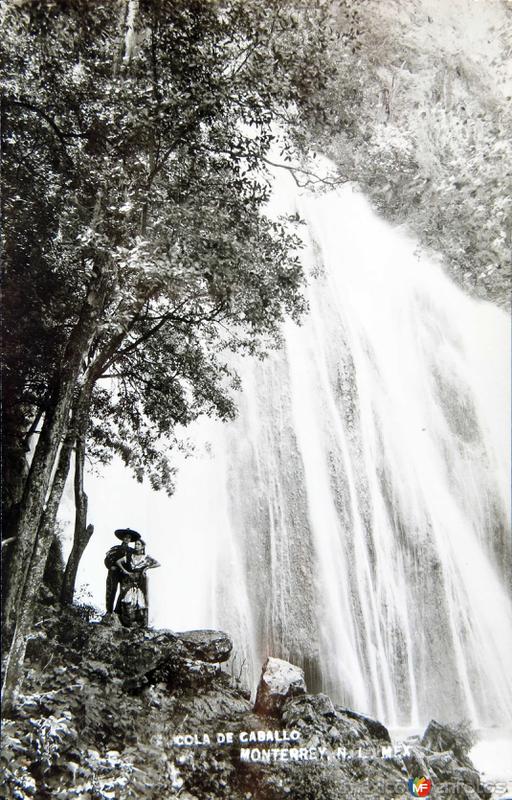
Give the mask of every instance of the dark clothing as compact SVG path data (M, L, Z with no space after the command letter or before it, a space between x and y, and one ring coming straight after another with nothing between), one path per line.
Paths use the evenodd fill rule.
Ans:
M107 613L113 613L115 599L118 587L120 581L121 573L117 566L109 569L107 574L106 587L106 609Z
M122 558L128 556L132 549L126 542L122 544L116 545L110 548L106 554L104 561L104 565L109 569L113 567L117 566L117 562Z
M112 613L114 609L114 605L117 591L122 575L123 574L117 565L117 561L124 557L128 558L133 549L127 544L123 543L110 549L106 555L105 562L111 563L115 555L115 562L108 569L106 584L106 609L107 613Z

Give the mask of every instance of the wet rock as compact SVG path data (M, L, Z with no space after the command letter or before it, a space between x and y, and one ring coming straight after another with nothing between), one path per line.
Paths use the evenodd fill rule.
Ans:
M181 632L176 634L177 639L184 644L190 657L209 663L222 663L228 660L233 648L233 643L230 637L225 633L221 631L207 630L195 630L193 631Z
M279 715L285 702L288 698L307 693L303 670L298 667L280 659L269 657L264 664L259 684L257 690L256 700L254 709L256 713L269 716Z
M336 717L336 712L333 703L327 696L322 694L314 695L308 694L290 698L286 701L283 707L282 716L288 727L292 727L300 722L304 724L310 724L322 727L324 726L328 727Z
M467 800L472 800L477 797L487 800L492 796L492 792L482 785L479 773L474 769L456 767L454 771L454 781L457 786L463 785L465 791L467 796Z
M455 772L456 780L469 786L471 786L477 793L480 789L480 776L478 772L474 769L462 768L456 768Z
M359 713L353 711L347 708L337 707L337 710L343 715L349 718L358 720L364 725L370 736L380 741L391 742L391 738L387 729L383 724L378 721Z
M421 741L422 746L434 752L446 752L451 751L459 762L463 765L471 769L473 766L467 755L474 743L474 735L467 725L462 724L454 725L441 724L435 720L431 720L426 729Z
M334 748L343 747L353 750L361 750L367 752L380 753L383 744L389 742L389 738L384 738L385 735L389 736L385 728L375 721L347 709L336 707L328 697L322 694L314 695L308 694L288 699L283 706L282 717L283 724L289 729L294 728L300 731L305 746L316 746L320 741ZM377 731L377 735L371 734L369 727Z
M450 751L442 754L427 757L428 769L432 772L436 778L446 780L453 780L456 763L453 755Z
M223 685L218 681L206 691L196 692L191 697L190 693L185 697L180 697L177 703L177 708L186 713L188 720L197 721L198 726L203 726L220 719L232 719L249 714L251 710L251 703L228 686L227 682Z
M430 760L428 763L426 758L425 753L419 746L409 745L408 750L409 752L403 755L403 761L407 769L408 774L412 777L416 777L426 775L432 777Z
M471 746L472 740L471 732L464 726L446 726L431 720L422 740L422 745L427 751L423 750L428 768L428 773L443 785L443 797L452 797L448 792L453 791L453 796L465 800L476 800L476 798L488 798L492 795L481 783L480 775L474 768L465 751Z

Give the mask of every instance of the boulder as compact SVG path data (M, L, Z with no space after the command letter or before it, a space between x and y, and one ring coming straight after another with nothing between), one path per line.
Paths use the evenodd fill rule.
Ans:
M232 641L228 635L218 631L202 630L178 633L166 630L136 629L127 629L114 622L117 615L113 614L100 624L90 625L87 637L81 644L82 654L86 654L89 659L102 660L112 665L116 674L120 677L132 677L152 672L164 663L173 663L177 660L187 659L192 662L203 662L209 664L218 664L228 659L232 649Z
M268 657L263 667L262 673L258 687L254 709L257 714L269 716L275 716L280 714L284 704L289 698L306 694L306 686L302 669L286 661L276 658Z
M87 640L82 641L82 655L97 661L102 661L111 667L112 677L130 677L143 674L155 669L162 662L172 658L188 656L186 648L176 637L172 632L124 628L115 624L107 624L103 623L91 625Z
M372 738L390 743L391 739L390 735L386 727L378 721L359 713L346 708L337 707L337 711L344 716L358 721L362 723Z
M287 725L294 728L298 723L307 724L312 724L316 726L328 726L336 716L336 712L333 703L327 695L323 694L310 695L310 693L288 698L283 706L282 716Z
M176 638L184 644L190 657L202 661L209 663L222 663L228 660L233 648L233 642L227 634L221 631L207 630L194 630L175 634Z
M406 766L409 776L416 777L425 775L432 778L432 774L429 768L430 762L426 761L424 751L416 745L408 745L408 752L402 756L404 765Z
M454 725L442 724L435 720L431 720L426 729L421 741L421 746L434 752L452 752L459 762L463 765L471 769L473 766L467 755L474 743L474 734L467 725L463 724Z
M388 732L380 723L355 712L335 706L327 695L323 694L310 695L305 694L286 700L281 713L282 722L288 729L298 729L303 737L304 746L315 746L315 742L306 740L305 736L313 734L321 741L333 748L346 747L350 749L367 748L379 751L385 741L387 745L390 741Z

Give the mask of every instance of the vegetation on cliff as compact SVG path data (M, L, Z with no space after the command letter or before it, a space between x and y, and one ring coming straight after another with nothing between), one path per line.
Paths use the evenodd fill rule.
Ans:
M117 454L139 479L147 475L155 488L174 488L169 443L180 446L175 430L205 413L228 419L235 413L232 391L238 380L227 364L226 349L258 355L278 343L281 320L303 313L302 274L290 226L264 216L270 187L265 171L279 124L281 156L287 168L309 146L332 156L343 179L356 180L388 218L409 224L424 244L444 253L447 265L459 283L479 295L504 304L511 233L505 223L510 207L506 98L510 79L505 60L505 26L510 13L500 0L491 0L484 15L490 51L457 48L456 8L470 10L465 0L452 4L456 11L430 14L428 0L414 24L408 3L228 0L137 0L100 4L79 0L51 2L7 2L2 10L4 234L4 528L7 574L4 628L12 643L6 670L6 708L15 700L27 639L32 654L21 707L21 733L8 722L8 755L14 765L9 778L13 796L72 796L81 779L91 792L115 792L119 775L132 775L135 797L140 773L156 793L182 788L174 754L162 768L162 730L129 728L130 712L179 706L178 680L193 681L183 661L163 689L148 685L128 688L115 670L90 656L87 628L70 611L69 626L83 631L69 649L53 616L53 632L39 619L32 635L33 610L54 536L56 516L70 468L74 466L76 507L75 556L89 535L83 473L86 456L105 463ZM213 797L228 785L243 798L253 779L259 786L254 796L277 797L289 781L301 781L301 796L342 797L340 777L245 770L209 754L200 758L195 796ZM235 727L237 713L249 713L248 699L238 694L225 714ZM52 645L51 661L45 665L36 650L40 631ZM224 676L200 668L201 678L223 681L223 691L236 692ZM146 731L153 731L154 750L139 758ZM327 714L338 734L341 710ZM72 575L61 599L73 600ZM302 179L317 181L308 166ZM128 651L142 644L128 637ZM185 702L183 716L195 713Z
M169 631L133 631L95 621L93 609L73 607L64 610L49 597L37 610L36 625L27 650L27 670L16 718L5 720L1 763L7 800L114 800L153 800L178 797L182 800L276 800L287 797L305 800L369 800L373 798L406 796L409 778L429 774L438 798L476 800L490 797L466 755L471 742L464 731L431 723L422 741L416 736L394 751L386 728L376 721L333 704L325 694L309 695L305 687L273 706L272 715L256 713L247 693L222 665L232 651L229 637L219 632L198 631L177 635ZM289 759L291 748L300 749L309 756L295 761ZM218 734L231 732L234 741L219 742ZM276 755L271 763L262 762L262 751ZM281 760L280 752L287 751L288 761Z
M283 223L268 218L263 211L270 192L265 159L276 137L276 124L294 126L303 111L317 107L316 95L331 68L322 56L330 36L328 3L297 0L271 3L231 0L124 0L118 3L36 2L7 3L2 10L4 79L3 115L5 272L4 364L4 522L8 540L4 631L13 637L5 675L5 698L10 703L17 684L34 601L54 534L56 516L74 453L77 514L75 555L87 539L87 500L82 487L86 454L105 461L118 453L139 479L147 473L154 487L172 489L172 466L169 456L177 425L186 425L200 413L229 418L235 412L230 392L237 380L226 364L226 350L259 353L278 342L280 325L286 314L298 319L303 309L301 267L294 249L298 242ZM292 151L290 141L280 139L284 157ZM25 455L31 446L33 450L29 468ZM64 600L73 594L68 580Z
M442 256L444 267L458 284L475 296L509 307L512 233L512 157L511 126L512 69L510 57L511 5L501 0L479 3L463 0L441 3L430 0L365 0L359 3L337 5L337 27L342 32L355 20L356 41L352 47L338 48L332 57L338 67L320 94L329 117L310 118L311 144L333 160L346 180L356 181L386 219L407 226L421 244Z

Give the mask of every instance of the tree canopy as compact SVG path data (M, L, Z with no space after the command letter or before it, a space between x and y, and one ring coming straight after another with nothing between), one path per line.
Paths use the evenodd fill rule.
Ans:
M293 151L290 134L304 111L314 116L318 91L332 71L323 54L332 34L329 3L322 0L121 0L102 4L85 0L30 1L5 4L2 13L4 201L4 369L7 502L14 542L7 583L4 628L14 632L5 684L15 685L33 602L74 447L84 457L86 439L94 456L104 460L118 452L139 478L148 471L154 486L172 487L172 469L160 439L204 412L230 418L235 408L228 389L237 383L225 356L229 349L258 354L277 342L284 315L298 319L304 307L296 238L287 225L264 214L270 190L264 163L278 138L284 159ZM38 435L29 469L23 456L35 431Z
M230 409L216 382L226 371L212 362L213 341L225 344L222 325L230 324L229 343L251 350L276 335L283 312L300 313L300 268L289 247L294 243L282 226L261 214L270 190L261 175L262 160L273 142L275 121L292 116L302 104L315 104L311 90L326 78L321 56L325 7L304 3L158 2L96 4L88 2L28 3L4 11L4 144L6 295L6 386L14 408L30 417L37 405L43 407L72 325L78 321L86 290L93 303L101 275L106 289L93 342L85 356L89 365L101 351L114 377L123 362L121 390L140 391L146 415L157 407L155 380L141 384L141 371L132 369L139 343L149 347L151 332L172 324L174 335L166 334L167 364L159 357L160 392L172 376L176 420L187 421L195 402L224 414ZM190 376L203 363L202 390L195 392ZM189 387L181 391L176 385L180 377ZM303 71L303 58L312 69Z

